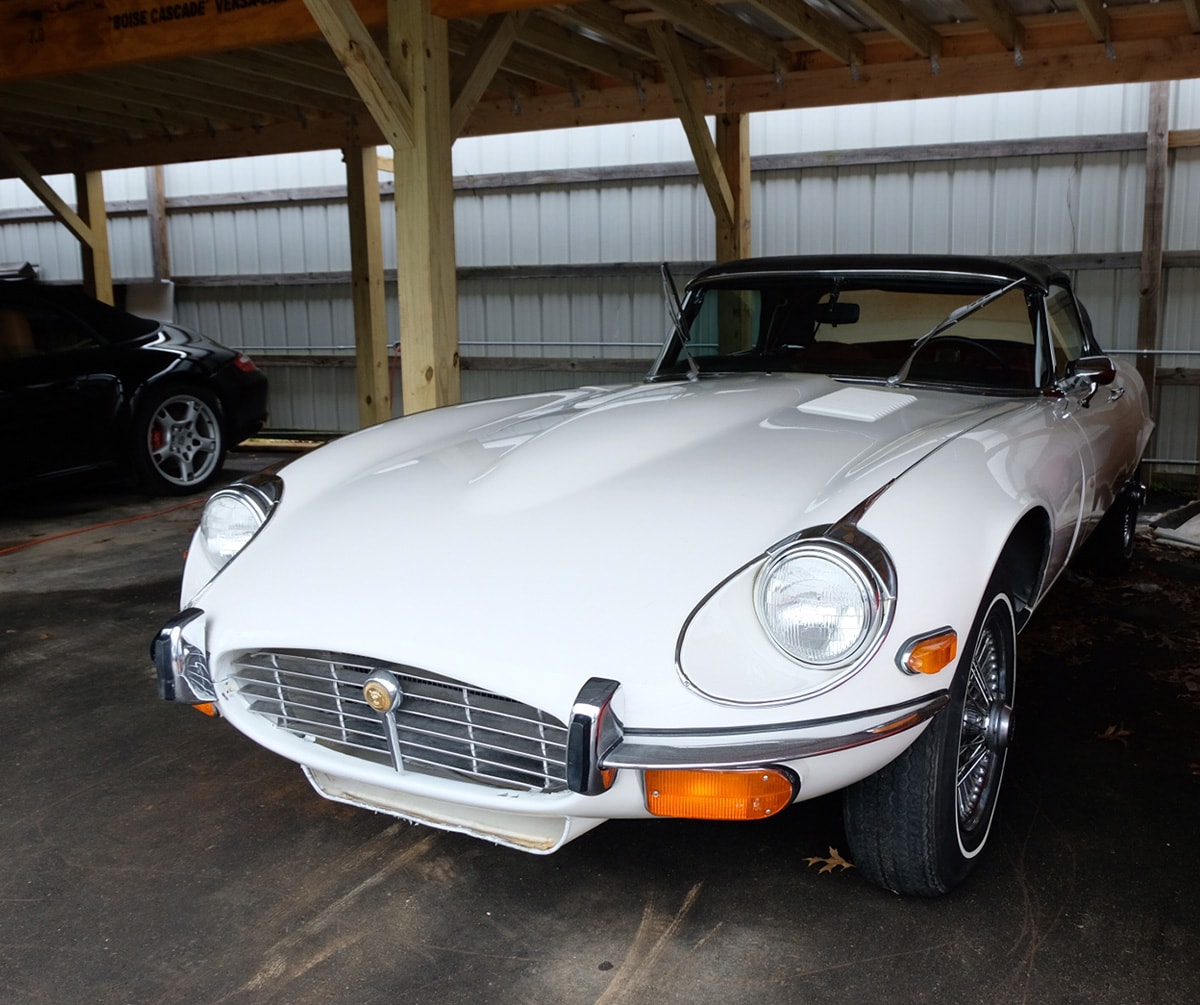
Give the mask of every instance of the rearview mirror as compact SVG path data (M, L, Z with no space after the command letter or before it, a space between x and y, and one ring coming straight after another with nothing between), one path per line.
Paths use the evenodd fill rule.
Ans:
M858 322L860 315L860 304L839 301L838 302L817 304L814 313L814 318L818 323L836 326L843 324L853 324Z

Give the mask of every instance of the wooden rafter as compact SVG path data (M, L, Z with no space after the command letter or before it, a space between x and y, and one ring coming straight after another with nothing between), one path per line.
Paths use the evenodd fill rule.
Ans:
M909 46L921 56L934 60L940 59L942 51L942 40L940 35L910 8L896 0L852 0L853 4L867 11L884 26L886 30Z
M429 0L432 14L445 19L485 16L522 10L545 6L545 0ZM558 3L568 5L580 0L554 0Z
M1102 0L1076 0L1077 10L1080 15L1097 41L1108 42L1111 38L1111 24L1108 11Z
M588 31L607 40L610 44L645 58L657 58L647 31L628 23L624 15L614 7L600 0L585 0L569 7L553 8L544 11L544 16ZM707 71L705 55L701 47L680 37L679 44L692 75L705 76Z
M1200 33L1200 0L1184 0L1184 4L1193 33Z
M802 3L797 3L792 0L749 0L752 4L795 35L839 61L846 64L861 63L864 57L864 49L861 42L831 19Z
M707 124L704 110L696 100L693 80L688 75L685 61L677 43L677 34L672 26L659 22L648 25L648 29L669 85L673 99L716 218L718 230L733 230L735 217L735 199L716 146Z
M361 106L356 99L339 95L333 96L324 91L285 80L252 65L252 61L233 54L219 57L211 56L195 57L170 63L172 71L191 83L190 90L208 94L221 94L245 107L260 111L268 111L281 117L293 117L317 110L349 115Z
M306 6L373 117L392 147L410 146L414 136L413 112L409 97L399 85L389 69L387 60L376 45L362 19L348 0L303 0Z
M335 61L328 66L321 66L313 59L301 60L278 51L253 49L242 52L232 52L219 57L207 57L212 63L236 68L240 73L266 80L313 96L311 100L320 104L323 95L355 103L358 99L358 92Z
M491 81L528 16L528 11L493 14L488 17L474 42L459 61L458 71L451 77L450 90L453 104L451 110L451 136L456 137L462 130L471 112Z
M53 117L54 121L63 121L76 124L98 135L137 137L148 135L170 135L170 122L159 110L146 106L127 106L104 94L57 86L52 82L14 84L11 94L24 104L30 114ZM183 116L176 121L188 121Z
M721 48L737 55L776 74L784 73L791 65L792 57L788 49L765 33L701 0L647 0L647 4L652 10L645 14L634 13L627 16L628 23L649 25L664 19L675 24Z
M587 71L577 65L525 47L515 40L506 53L503 63L503 71L498 71L496 78L506 72L510 77L528 82L537 82L568 93L577 93L588 84ZM464 21L451 21L448 26L448 39L451 52L457 55L460 62L466 59L479 34Z
M641 61L630 57L621 52L544 18L538 17L530 19L521 33L522 45L551 55L560 60L615 79L632 82L649 73L649 68Z
M961 0L1010 52L1023 47L1024 29L1006 0Z

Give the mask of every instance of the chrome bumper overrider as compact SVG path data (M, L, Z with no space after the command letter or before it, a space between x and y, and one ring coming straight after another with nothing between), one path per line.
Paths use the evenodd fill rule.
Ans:
M184 630L190 623L203 616L204 611L191 607L166 623L151 644L150 655L156 667L159 697L165 700L193 704L216 701L216 695L208 664L207 655L202 648L196 646L184 639Z
M737 769L779 764L833 753L888 738L924 723L948 703L948 692L941 690L904 703L842 716L763 725L692 730L625 728L613 707L621 683L594 677L586 682L576 698L568 725L566 749L567 789L592 796L608 791L619 769ZM166 700L195 704L218 700L204 649L185 638L185 629L205 613L195 608L185 610L164 625L151 645L151 656L156 666L159 696Z

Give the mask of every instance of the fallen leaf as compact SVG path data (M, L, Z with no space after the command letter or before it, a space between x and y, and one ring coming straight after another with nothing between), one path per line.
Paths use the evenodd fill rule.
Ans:
M847 869L854 868L853 864L844 859L837 850L830 845L828 857L813 856L805 858L806 863L811 867L820 864L819 874L830 873L836 868Z
M1125 728L1122 722L1121 726L1111 725L1102 732L1097 734L1098 739L1111 740L1119 742L1124 746L1128 746L1128 740L1133 735L1131 731Z

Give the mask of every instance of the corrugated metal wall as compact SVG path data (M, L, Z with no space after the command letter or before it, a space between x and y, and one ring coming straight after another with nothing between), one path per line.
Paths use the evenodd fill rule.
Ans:
M750 123L753 156L831 153L826 164L756 172L753 183L754 253L769 254L874 251L1126 256L1120 268L1079 270L1077 282L1105 345L1120 351L1135 347L1138 277L1135 263L1142 239L1144 156L1139 150L939 160L890 156L877 163L828 165L835 152L1145 132L1149 88L1126 86L759 114ZM634 177L621 166L691 161L679 123L665 122L462 140L455 145L457 258L460 266L460 329L463 357L495 360L503 357L649 359L666 328L659 283L652 270L586 269L628 263L703 262L714 255L713 217L695 176ZM171 262L178 319L257 355L272 375L272 425L279 429L348 430L357 422L352 368L327 357L350 354L353 338L349 288L339 275L350 268L343 167L339 152L166 166ZM21 184L0 183L0 261L32 260L48 280L78 279L78 248ZM152 273L144 171L106 173L115 277L145 279ZM1191 267L1167 271L1162 345L1181 353L1162 357L1161 366L1200 366L1200 307L1198 269ZM1200 149L1172 150L1168 190L1167 250L1200 250ZM466 369L463 394L470 399L566 385L628 379L628 372L601 370L582 371ZM1174 385L1163 390L1157 457L1196 458L1200 389ZM1171 129L1200 128L1200 81L1171 85ZM388 203L384 212L385 268L395 269L395 222ZM308 365L272 365L271 354L313 356ZM50 179L67 201L75 200L70 178ZM395 303L389 306L390 339L399 339ZM540 185L518 174L537 171Z

